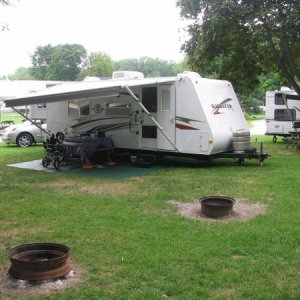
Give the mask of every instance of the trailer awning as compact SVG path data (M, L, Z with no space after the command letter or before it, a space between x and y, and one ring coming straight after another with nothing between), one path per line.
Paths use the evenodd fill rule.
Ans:
M176 81L176 77L167 77L163 78L155 78L132 80L106 80L94 82L76 82L63 84L52 87L33 93L24 96L11 99L7 99L4 101L7 107L15 107L20 106L64 101L77 99L76 100L91 98L103 98L115 96L118 96L121 91L126 87L132 88L142 86L148 86L170 84L174 83Z

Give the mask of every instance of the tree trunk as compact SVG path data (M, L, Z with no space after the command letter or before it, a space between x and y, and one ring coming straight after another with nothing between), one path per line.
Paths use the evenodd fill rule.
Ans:
M294 89L299 96L300 94L300 87L297 83L294 78L294 76L292 76L286 67L283 61L277 51L272 39L272 36L271 31L267 24L264 22L263 21L263 26L265 30L265 34L269 45L273 55L278 65L284 76L285 76L289 83Z
M280 39L280 43L283 51L286 57L291 71L298 81L300 81L300 72L297 67L291 51L287 41L285 33L282 33L282 35Z

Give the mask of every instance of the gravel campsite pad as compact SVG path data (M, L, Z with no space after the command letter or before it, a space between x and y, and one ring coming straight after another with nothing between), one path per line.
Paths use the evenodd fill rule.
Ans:
M51 293L60 291L73 285L78 283L80 280L80 270L78 270L78 266L76 266L76 272L72 269L69 274L68 274L62 278L54 280L46 280L38 281L34 282L25 280L19 280L15 279L8 275L8 270L0 270L0 299L6 299L6 297L13 297L12 299L19 298L23 299L31 296L38 295L47 295Z
M167 202L174 205L178 208L178 213L183 216L188 218L197 219L203 219L215 221L233 221L238 220L245 221L254 217L257 215L265 213L267 209L267 205L259 203L251 203L247 202L243 199L236 199L232 213L229 215L217 218L212 218L205 215L201 212L201 205L198 199L193 202L183 202L176 200L171 200Z

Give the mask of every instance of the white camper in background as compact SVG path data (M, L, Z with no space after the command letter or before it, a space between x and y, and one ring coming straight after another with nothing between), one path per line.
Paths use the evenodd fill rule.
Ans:
M68 137L84 137L88 135L92 138L99 136L109 138L117 150L133 153L149 153L155 155L180 155L208 159L219 157L236 157L242 160L246 158L257 158L262 162L267 156L251 151L249 130L239 103L231 84L227 81L206 79L193 72L185 72L174 77L146 78L135 78L118 75L118 80L114 79L96 82L87 82L63 84L22 98L7 100L5 105L14 106L41 103L47 103L47 110L48 130L53 133L62 132Z
M49 81L27 80L0 80L0 100L4 100L8 99L17 98L22 96L28 94L34 93L52 86L63 83L60 81ZM46 105L45 103L40 103L28 106L22 105L22 107L18 107L18 109L23 108L21 109L29 111L28 117L33 120L44 120L45 122L47 116Z
M282 88L281 91L266 91L266 135L273 135L273 142L277 142L277 136L289 136L299 130L300 124L300 96L297 95L296 92L291 90L287 88Z
M33 120L41 120L46 121L47 119L47 104L43 103L41 103L39 104L30 105L29 108L29 112L28 117Z

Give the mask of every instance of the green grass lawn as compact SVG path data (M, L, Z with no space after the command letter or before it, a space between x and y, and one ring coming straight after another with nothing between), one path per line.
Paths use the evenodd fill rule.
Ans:
M5 112L1 112L0 121L0 123L6 121L12 121L16 124L22 123L22 121L24 118L22 116L15 112L11 112L7 113Z
M252 123L253 121L264 120L265 118L265 114L253 115L248 115L248 114L244 117L246 117L246 121L248 125L249 128L252 128L253 127Z
M258 141L264 140L266 151L272 155L261 168L255 160L247 161L244 166L235 166L231 160L216 160L210 168L196 161L184 167L175 163L173 167L146 176L121 180L114 180L58 174L10 168L6 164L42 158L44 152L42 147L37 146L26 149L0 144L0 271L9 268L8 250L23 243L42 242L53 242L66 244L70 247L75 270L80 271L80 282L66 289L43 296L39 295L38 299L231 299L300 299L300 156L294 148L288 148L281 142L273 144L270 137L256 137ZM236 198L242 198L252 203L258 202L268 205L267 213L246 221L220 222L187 219L177 214L177 209L166 201L174 199L189 202L207 195L224 195ZM0 297L16 299L15 295L4 295L0 290Z
M248 114L247 113L246 118L248 121L258 120L262 120L265 119L265 114L250 115Z

